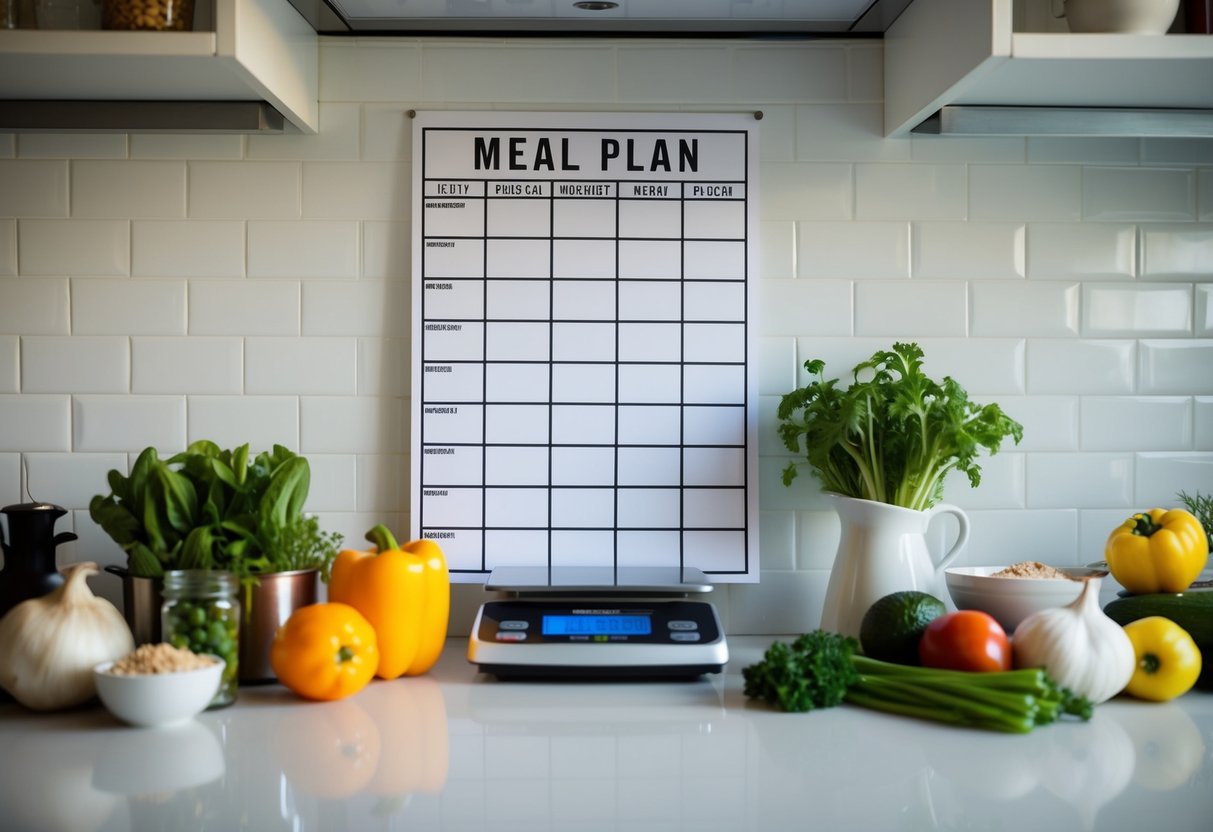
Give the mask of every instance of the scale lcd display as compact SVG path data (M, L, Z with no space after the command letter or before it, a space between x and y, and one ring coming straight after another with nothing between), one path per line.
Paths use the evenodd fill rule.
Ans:
M605 615L543 615L542 620L542 634L561 636L613 636L617 635L638 636L649 635L651 631L651 616L638 614Z

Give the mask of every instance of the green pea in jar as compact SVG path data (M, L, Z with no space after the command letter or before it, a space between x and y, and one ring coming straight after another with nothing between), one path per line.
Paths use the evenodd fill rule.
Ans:
M187 649L194 653L215 655L226 662L219 689L208 708L216 708L232 704L237 696L238 674L240 604L237 598L238 583L233 573L217 570L175 570L165 572L161 615L163 640L179 648Z

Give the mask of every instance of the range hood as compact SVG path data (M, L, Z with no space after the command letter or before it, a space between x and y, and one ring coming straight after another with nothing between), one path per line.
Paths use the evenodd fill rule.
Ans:
M880 35L912 0L616 0L607 3L600 0L289 0L320 34L355 34L564 35L765 36L806 37L836 35Z

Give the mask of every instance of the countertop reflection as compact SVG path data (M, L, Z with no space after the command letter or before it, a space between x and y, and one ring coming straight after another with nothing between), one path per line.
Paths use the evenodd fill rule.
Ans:
M66 713L37 715L10 702L0 706L0 745L6 761L0 781L0 830L291 830L690 830L998 830L1208 830L1213 822L1213 694L1194 692L1173 703L1151 704L1119 699L1101 705L1091 723L1062 722L1020 737L952 728L845 707L803 715L782 714L744 700L740 669L758 659L771 637L733 638L727 673L688 683L499 683L465 663L466 641L452 639L437 668L424 677L375 682L354 697L334 703L306 703L277 685L242 687L235 706L205 713L177 729L139 729L120 724L98 705Z

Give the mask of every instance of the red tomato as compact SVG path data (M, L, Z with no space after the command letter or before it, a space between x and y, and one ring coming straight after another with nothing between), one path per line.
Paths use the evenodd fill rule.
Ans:
M938 616L927 627L919 643L919 656L924 667L969 671L996 671L1011 670L1012 656L1010 644L1005 632L995 619L986 613L974 610L962 610Z

